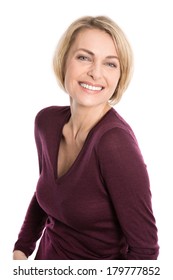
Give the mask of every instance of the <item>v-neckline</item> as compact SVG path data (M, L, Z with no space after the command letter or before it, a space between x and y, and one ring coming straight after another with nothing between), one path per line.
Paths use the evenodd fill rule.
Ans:
M88 141L90 137L91 132L92 134L92 128L89 132L84 142L84 143L77 156L68 169L65 173L60 176L59 175L58 169L59 171L58 164L58 160L60 148L60 145L62 137L62 132L63 128L62 126L57 145L56 159L55 170L56 179L55 177L57 183L61 181L67 177L70 172L71 174L71 172L75 166L76 166L80 159L80 158L85 150L85 148L87 145ZM64 124L65 126L65 123Z
M58 161L60 146L61 141L63 134L63 128L70 118L71 114L70 109L69 107L69 111L65 117L61 125L61 127L57 136L58 136L58 140L57 142L55 159L54 170L54 174L55 180L58 184L59 183L69 175L69 172L70 174L75 166L76 166L85 150L90 138L90 137L94 131L103 119L108 115L111 110L112 112L112 108L106 112L104 116L93 126L87 135L87 136L82 147L77 156L69 168L65 173L60 176L58 174Z

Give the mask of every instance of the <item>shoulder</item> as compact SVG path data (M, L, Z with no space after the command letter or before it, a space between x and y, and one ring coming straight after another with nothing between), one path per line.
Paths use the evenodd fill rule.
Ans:
M98 129L98 133L100 134L99 141L103 144L104 142L108 144L109 144L113 141L114 145L116 142L116 144L121 143L123 139L127 141L128 142L137 142L135 135L130 125L112 108L105 117L100 124L100 129Z
M128 123L115 111L112 111L109 117L109 121L107 123L107 129L105 128L102 134L99 138L97 142L96 149L96 153L98 158L101 162L110 161L123 162L121 161L127 162L130 160L134 159L134 160L138 159L138 161L143 162L143 157L135 135L132 129Z
M36 120L37 119L54 116L60 115L64 116L63 115L70 111L70 107L68 106L50 106L45 108L44 108L39 111L36 116Z
M51 123L55 121L59 121L63 120L66 116L70 114L70 107L68 106L50 106L45 108L44 108L38 112L35 118L35 124L37 125L41 125L42 123L47 124Z
M99 154L103 154L104 156L106 151L109 154L116 153L120 153L120 155L122 151L129 150L134 151L140 153L138 142L134 133L130 125L113 109L112 108L109 114L102 123L102 125L100 128L100 134L97 140L96 151Z

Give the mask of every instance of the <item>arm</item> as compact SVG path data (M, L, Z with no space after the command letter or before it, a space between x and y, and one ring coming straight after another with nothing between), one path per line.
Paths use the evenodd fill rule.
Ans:
M15 244L14 249L14 253L13 257L16 259L26 258L30 255L31 255L34 250L36 245L36 241L40 238L45 225L45 223L47 219L47 215L42 209L39 205L36 198L36 195L34 195L31 201L28 209L26 215L25 219L19 234L18 239Z
M120 128L114 128L102 137L99 147L98 154L102 175L112 202L122 230L124 234L128 247L128 250L125 257L130 260L140 259L144 259L148 260L157 259L158 253L158 249L157 230L151 204L151 195L148 174L141 154L135 138L131 134Z
M27 259L30 254L34 251L36 244L36 242L40 237L44 228L47 217L46 213L45 213L39 205L37 201L36 195L34 194L27 211L24 222L20 231L17 242L15 244L13 254L13 259L17 260L26 259ZM41 174L42 166L42 147L40 137L39 135L38 120L40 113L37 114L35 121L35 139L37 148L39 165L39 170Z
M25 254L21 251L19 250L15 250L13 253L13 260L27 260L27 258Z

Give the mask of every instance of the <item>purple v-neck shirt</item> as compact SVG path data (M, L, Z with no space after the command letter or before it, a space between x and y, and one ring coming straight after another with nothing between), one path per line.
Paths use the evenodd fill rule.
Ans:
M106 114L91 130L88 135L83 147L75 161L66 174L59 178L57 174L57 162L59 146L63 127L70 117L70 107L63 107L53 106L42 110L37 114L35 122L35 135L38 152L40 171L40 175L35 193L28 208L25 219L14 248L22 251L28 256L34 251L37 240L41 237L35 260L50 260L105 259L157 259L159 247L158 248L157 230L152 210L149 180L145 164L133 132L129 126L112 107Z

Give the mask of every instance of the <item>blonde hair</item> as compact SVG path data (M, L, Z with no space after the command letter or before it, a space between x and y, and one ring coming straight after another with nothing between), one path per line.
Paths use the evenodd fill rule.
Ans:
M64 85L65 71L65 65L67 56L70 49L77 35L81 30L86 29L97 29L102 30L109 34L112 38L114 42L117 49L120 65L120 78L117 86L112 96L109 101L113 105L117 103L121 98L124 92L127 88L131 79L132 74L133 70L133 55L131 47L128 41L126 36L120 27L112 20L108 17L104 16L100 16L94 17L90 16L86 16L78 19L71 24L65 32L61 38L55 51L53 59L53 66L55 74L59 84L64 91L65 89Z

